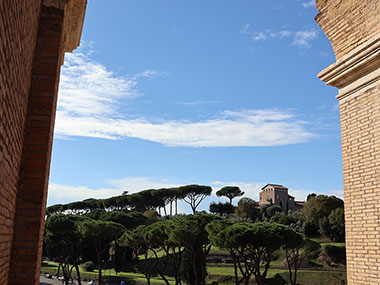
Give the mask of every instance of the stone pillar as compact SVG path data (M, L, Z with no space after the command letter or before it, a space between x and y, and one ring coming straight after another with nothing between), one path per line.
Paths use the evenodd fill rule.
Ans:
M40 12L36 43L34 55L34 61L31 73L31 83L27 107L21 158L18 181L18 188L15 209L13 239L11 251L10 268L8 284L39 284L40 271L44 230L45 214L50 165L59 78L61 64L62 65L65 51L71 50L78 45L84 18L85 0L43 0Z
M337 61L317 76L327 84L339 88L338 98L340 106L343 171L346 230L347 265L347 274L348 284L359 285L380 284L380 117L380 6L377 0L354 1L350 0L317 0L317 7L320 12L315 19L325 32L332 44Z

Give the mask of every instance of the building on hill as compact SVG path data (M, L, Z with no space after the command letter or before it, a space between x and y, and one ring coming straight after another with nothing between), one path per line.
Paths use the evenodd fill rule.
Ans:
M266 184L262 189L260 193L260 198L259 203L260 207L267 204L274 205L279 205L284 213L290 210L295 211L302 209L305 203L300 201L295 201L295 197L288 194L288 189L282 185L274 184Z

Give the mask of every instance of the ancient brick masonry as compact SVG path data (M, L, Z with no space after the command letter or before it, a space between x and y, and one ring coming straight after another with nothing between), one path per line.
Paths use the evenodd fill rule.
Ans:
M331 0L327 1L319 0L316 5L320 12L316 19L320 26L326 33L331 42L338 61L320 73L319 77L328 84L339 88L338 100L340 104L343 170L346 229L347 265L348 283L354 285L380 284L380 166L380 4L378 0L351 1L347 0Z
M317 9L320 11L316 18L317 22L321 27L330 41L334 50L337 59L359 46L379 33L380 27L380 8L379 1L375 0L317 0Z
M56 107L59 73L62 57L63 27L64 11L53 7L42 6L32 73L32 80L29 98L21 165L19 176L19 188L17 197L16 214L14 229L10 276L9 284L21 284L26 280L39 280L40 263L35 261L41 260L45 210L48 182L55 113Z
M29 0L19 0L17 1L0 1L0 284L7 284L9 275L11 250L12 245L15 210L18 188L18 181L23 144L24 128L26 120L27 105L31 82L31 76L40 10L41 1Z
M86 4L86 0L2 0L0 4L0 284L39 284L39 275L43 236L48 181L60 66L63 62L64 51L72 51L79 43Z

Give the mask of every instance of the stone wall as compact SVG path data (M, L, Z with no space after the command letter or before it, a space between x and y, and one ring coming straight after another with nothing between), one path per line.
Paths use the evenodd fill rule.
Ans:
M337 58L336 62L319 74L320 78L328 84L339 88L338 98L340 105L343 168L346 232L347 264L347 278L349 284L356 285L380 284L380 171L380 4L378 0L317 0L317 8L321 13L315 18L331 42Z
M340 101L342 142L343 165L346 213L346 227L347 235L346 239L347 251L348 278L351 284L380 284L380 195L379 191L380 181L380 83L375 86L359 94L353 98L347 98Z
M359 46L378 33L380 29L380 8L379 1L375 0L316 0L319 13L315 18L317 22L321 27L330 41L337 59L349 53L350 51Z
M15 210L17 195L19 172L21 160L27 106L31 80L31 76L39 19L41 0L5 0L0 2L0 284L7 284L9 272Z

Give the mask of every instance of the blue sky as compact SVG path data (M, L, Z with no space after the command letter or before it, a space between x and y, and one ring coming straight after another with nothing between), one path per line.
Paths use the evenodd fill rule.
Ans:
M256 200L261 187L268 183L284 184L297 199L302 200L311 192L342 196L342 179L338 101L334 98L338 90L327 86L316 77L319 72L335 61L331 45L313 19L317 13L313 1L196 0L189 1L159 0L127 0L98 1L92 0L88 5L80 47L71 54L67 54L62 68L50 180L48 204L62 203L92 197L103 198L120 194L125 190L135 192L139 190L188 184L205 184L217 189L231 184L240 186L247 196ZM220 200L213 196L202 205L207 210L209 200Z

